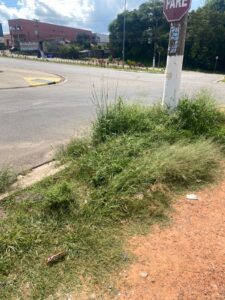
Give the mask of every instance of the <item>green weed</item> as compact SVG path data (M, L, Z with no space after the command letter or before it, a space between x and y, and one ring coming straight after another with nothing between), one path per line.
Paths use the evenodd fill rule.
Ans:
M206 93L202 92L197 95L193 99L185 98L181 99L177 109L175 119L180 129L188 130L192 132L192 134L197 135L204 135L209 134L213 131L221 127L225 122L225 117L224 113L220 111L217 105L210 95Z
M4 168L0 170L0 193L1 193L5 192L8 187L16 180L16 175L8 168Z
M78 158L82 155L87 152L89 147L90 147L90 142L87 140L83 138L84 139L74 139L69 142L66 146L62 146L58 151L56 155L56 159L64 163L72 159L74 159Z
M169 117L169 112L165 109L161 107L157 106L151 107L145 107L138 105L129 105L125 104L123 100L119 99L116 103L101 107L103 108L98 111L97 119L93 126L93 140L95 143L104 142L109 137L117 136L123 134L130 134L135 133L135 134L148 132L154 129L157 125L159 126L163 124L165 126L168 121Z

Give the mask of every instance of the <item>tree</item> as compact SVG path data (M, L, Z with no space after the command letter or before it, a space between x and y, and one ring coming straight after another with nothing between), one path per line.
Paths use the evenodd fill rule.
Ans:
M169 24L166 20L163 14L163 0L150 0L142 5L137 9L119 14L115 20L109 25L110 37L110 45L115 57L121 57L122 51L123 26L124 14L126 18L126 59L137 60L144 62L150 62L154 56L161 54L163 64L165 67L167 53L169 30ZM213 71L215 66L216 58L218 58L217 70L225 71L225 0L208 0L204 6L194 11L190 12L189 17L186 42L184 61L184 68L201 69Z
M126 59L133 59L143 61L151 61L154 55L158 53L160 48L161 55L165 62L168 41L169 25L163 15L163 0L157 0L155 1L150 1L141 5L139 8L132 11L127 11L118 15L116 19L109 25L110 37L110 45L115 57L121 57L122 53L123 30L124 14L126 19L126 38L125 42L126 54Z
M205 6L215 11L224 12L225 10L225 0L209 0L205 2L207 3L206 4Z
M225 11L222 7L217 5L216 2L223 2L225 5L225 1L215 0L209 2L203 7L198 9L190 14L187 34L185 55L184 66L191 68L198 68L213 71L214 69L216 57L219 57L218 61L218 65L217 69L221 71L225 71L225 55L224 51L225 45Z
M79 56L79 51L80 49L74 45L62 45L64 46L60 46L58 52L58 56L62 58L69 59L77 59Z
M77 35L76 42L79 46L81 46L85 49L90 49L91 47L91 40L90 36L84 33L80 33Z

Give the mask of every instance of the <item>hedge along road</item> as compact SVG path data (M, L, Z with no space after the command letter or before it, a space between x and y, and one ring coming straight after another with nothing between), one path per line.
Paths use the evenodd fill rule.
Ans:
M119 95L126 98L130 101L137 101L142 103L149 104L158 101L162 98L164 74L153 74L141 72L129 72L110 69L99 68L42 62L4 58L0 58L0 68L5 68L46 72L53 74L58 74L66 78L65 82L57 85L18 89L0 90L0 166L7 164L12 166L18 170L30 168L41 164L51 159L53 151L57 146L70 140L73 137L85 133L86 129L93 119L95 114L95 108L90 96L94 85L96 93L100 94L103 88L108 91L110 100ZM188 94L192 94L204 88L211 91L220 104L225 102L225 84L215 82L219 79L223 79L221 75L199 73L195 72L183 72L182 79L182 93Z

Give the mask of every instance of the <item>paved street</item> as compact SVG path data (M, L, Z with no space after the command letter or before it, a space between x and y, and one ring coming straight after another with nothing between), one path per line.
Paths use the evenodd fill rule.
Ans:
M60 82L64 79L59 76L49 74L49 73L30 70L21 69L15 68L12 69L8 67L8 66L4 68L1 64L0 75L0 90L9 89L21 88L21 87L25 88L26 87L34 87L42 85L46 85L55 84Z
M162 96L164 75L160 74L152 74L133 72L118 71L114 70L52 63L37 62L16 59L0 58L0 69L5 68L46 72L53 74L58 74L66 78L65 82L57 85L29 88L14 89L8 90L0 89L0 165L6 164L10 164L19 169L25 169L43 163L51 157L51 153L55 150L57 146L69 140L74 136L84 132L94 117L94 106L90 96L94 85L95 92L100 93L103 88L109 92L109 98L112 99L117 95L123 96L129 100L149 104L160 100ZM183 72L182 81L182 93L191 94L205 88L214 94L219 103L225 103L225 84L215 82L223 76L191 72Z

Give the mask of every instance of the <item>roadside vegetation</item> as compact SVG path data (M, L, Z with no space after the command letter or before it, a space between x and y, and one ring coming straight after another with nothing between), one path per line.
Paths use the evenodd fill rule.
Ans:
M122 61L117 62L113 61L111 63L109 59L97 59L93 58L87 59L77 59L53 58L39 58L35 56L30 56L18 54L4 54L4 57L9 58L21 59L25 59L42 62L44 63L48 62L49 63L58 63L63 64L76 65L99 68L105 68L114 69L119 71L136 72L143 72L159 74L163 74L165 71L165 69L156 67L156 68L144 66L137 63L134 65L135 64L130 65L130 61L126 62L125 66L123 68L122 63Z
M10 168L6 167L2 167L0 170L0 193L4 193L11 184L16 180L16 176L12 171Z
M104 292L113 293L113 275L132 259L125 246L128 237L138 233L145 233L151 225L157 222L161 224L168 220L168 215L171 204L179 193L189 192L215 180L221 175L224 156L225 132L225 115L207 94L201 93L193 99L182 98L178 108L174 113L160 106L146 107L138 105L128 105L121 98L112 104L99 105L97 109L97 117L90 137L72 140L68 145L60 150L57 157L63 163L68 163L68 168L32 187L7 198L0 205L5 214L5 218L0 220L0 299L46 299L50 295L68 294L75 288L90 288L90 294L100 286ZM46 259L61 252L60 260L54 263L48 264Z

